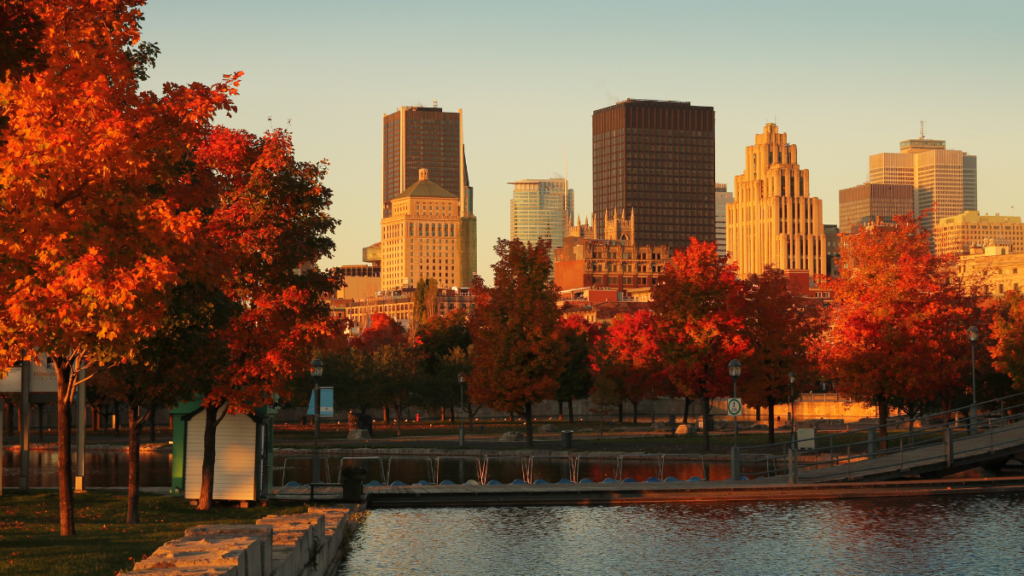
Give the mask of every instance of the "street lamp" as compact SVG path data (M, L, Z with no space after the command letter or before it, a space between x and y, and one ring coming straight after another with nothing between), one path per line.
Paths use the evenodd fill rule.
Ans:
M314 449L312 469L313 483L319 483L320 479L319 468L319 459L318 446L320 423L320 386L319 379L323 372L323 362L319 359L314 359L311 364L310 368L314 383Z
M797 379L797 376L795 372L790 372L788 375L790 387L790 391L789 395L790 403L791 437L791 443L794 450L797 448L796 442L795 421L794 398L794 386Z
M975 345L979 337L979 329L975 326L970 326L967 331L969 340L971 344L972 356L972 404L970 410L970 422L969 429L972 434L977 433L977 419L978 413L977 406L976 383L975 356Z
M460 449L465 447L465 430L464 426L465 422L465 416L464 399L463 386L468 376L463 372L458 373L458 381L460 385L460 412L459 445Z
M734 481L739 480L740 474L738 439L738 412L734 417L734 444L732 458L732 478ZM737 382L742 370L742 365L738 359L733 359L728 364L728 372L733 382L733 398L738 398Z

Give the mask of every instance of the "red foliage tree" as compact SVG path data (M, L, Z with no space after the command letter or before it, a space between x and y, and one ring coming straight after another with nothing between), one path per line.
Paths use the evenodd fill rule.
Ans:
M657 336L657 344L668 374L682 396L701 400L704 411L704 450L710 450L710 398L731 395L732 387L727 368L730 359L747 357L749 345L743 331L743 287L737 276L737 265L729 263L727 257L718 256L716 244L693 239L685 251L675 251L654 289L654 310L661 320Z
M877 407L882 437L893 405L938 400L947 405L968 387L963 378L969 373L970 345L966 336L968 326L978 323L982 317L980 291L960 278L949 257L933 256L930 247L930 235L912 217L897 218L892 226L878 227L845 237L841 251L842 265L839 278L825 280L823 288L832 292L833 301L825 310L823 333L811 343L811 352L823 376L835 379L837 392Z
M573 403L575 399L586 397L592 388L591 359L590 343L593 327L584 317L577 315L561 316L559 320L559 334L566 347L567 355L565 362L565 368L558 377L559 387L555 397L559 404L559 414L560 420L562 415L562 403L568 402L568 415L570 423L574 420Z
M616 316L608 328L608 338L605 350L611 362L607 362L609 376L617 379L621 382L623 395L633 406L633 422L637 422L637 408L640 401L653 400L662 396L674 396L676 392L675 386L667 374L657 345L658 317L649 310L641 310L634 313Z
M3 57L21 60L11 67L29 74L12 74L0 86L0 113L4 118L0 136L0 210L4 222L0 234L0 367L34 355L29 350L45 351L54 362L58 377L58 479L62 536L75 534L70 458L71 402L78 384L97 368L132 356L138 342L156 331L164 311L163 288L180 283L205 264L197 255L197 232L212 195L188 170L187 159L209 131L215 112L230 109L239 73L212 87L164 85L164 96L139 91L138 81L155 55L155 48L140 42L141 0L97 2L85 0L31 0L20 3L25 12L37 16L43 33L29 35L23 51L4 51Z
M475 308L469 319L475 357L469 393L474 402L488 405L498 410L525 413L527 445L532 447L532 403L554 398L558 389L558 377L564 368L566 349L565 341L559 337L558 324L560 315L557 305L557 290L552 280L552 265L548 252L550 242L541 239L534 245L516 240L499 240L495 248L500 260L494 266L494 288L487 288L479 278L474 282Z
M993 342L989 347L989 351L994 360L993 365L999 371L1011 377L1018 388L1024 383L1024 297L1020 291L1013 290L1007 293L1003 300L997 304L991 327Z
M775 404L786 401L792 401L788 374L793 371L800 379L807 381L812 370L807 354L805 342L815 334L818 328L819 309L816 305L807 303L793 294L789 280L781 270L767 265L762 274L752 274L745 282L745 300L743 309L744 333L750 345L750 355L744 365L743 376L743 400L747 406L768 408L769 443L775 443Z

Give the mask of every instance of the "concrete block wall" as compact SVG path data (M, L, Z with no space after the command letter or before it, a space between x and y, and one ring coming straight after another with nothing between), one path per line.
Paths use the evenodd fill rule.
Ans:
M344 531L353 508L314 507L308 513L281 516L271 515L256 521L256 525L202 525L187 529L184 537L165 543L149 557L137 563L130 574L142 576L325 576L337 567Z

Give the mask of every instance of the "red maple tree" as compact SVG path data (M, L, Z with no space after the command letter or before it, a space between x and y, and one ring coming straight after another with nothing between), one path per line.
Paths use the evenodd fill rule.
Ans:
M495 248L500 260L494 266L494 287L488 288L479 277L474 283L475 308L469 319L475 359L468 393L473 401L506 412L521 412L525 415L527 445L532 447L532 403L554 398L558 388L558 377L564 368L566 342L558 337L559 311L557 305L557 290L552 280L552 265L548 250L551 242L541 239L535 245L517 240L499 240Z
M640 310L630 314L622 314L615 317L608 328L605 350L606 357L609 361L604 364L607 375L621 382L623 397L633 405L633 422L637 421L637 405L644 400L653 400L663 396L673 396L678 392L666 371L658 348L657 337L659 326L658 317L651 310Z
M713 425L710 414L710 398L731 395L732 381L728 375L727 364L733 359L743 359L749 354L749 344L743 332L743 285L737 278L737 265L729 263L727 257L718 255L716 244L692 239L686 250L675 251L654 289L653 308L661 320L657 336L658 347L668 375L682 396L701 400L704 411L704 450L710 450L710 430Z
M0 207L4 221L0 235L0 366L44 351L54 362L58 377L58 479L62 536L75 534L70 457L71 403L76 387L101 365L111 365L133 355L137 342L155 332L164 313L163 288L182 282L192 271L197 248L196 238L209 198L190 174L186 160L208 133L215 112L234 110L231 100L240 72L213 86L165 84L163 96L139 90L139 81L155 54L152 46L140 42L141 0L97 2L86 0L28 0L20 6L43 26L29 50L14 52L15 68L32 73L11 75L0 86L0 113L4 118L0 140Z

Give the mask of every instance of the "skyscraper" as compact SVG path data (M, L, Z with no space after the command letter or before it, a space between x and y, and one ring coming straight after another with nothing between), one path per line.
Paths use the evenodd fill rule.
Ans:
M457 238L459 274L455 286L468 286L477 272L476 242L477 238L476 219L473 210L473 189L470 185L463 141L463 112L461 108L457 113L445 112L435 102L433 107L401 107L394 113L383 117L383 175L382 215L385 220L392 216L392 202L420 180L421 170L427 170L434 185L455 196L458 201L459 234ZM397 272L384 272L384 285L388 286L387 277Z
M870 184L897 184L913 186L914 212L927 230L934 230L935 223L941 219L977 209L977 157L961 151L947 150L945 141L925 139L923 133L921 138L900 142L900 153L881 153L870 156Z
M573 217L574 204L573 191L568 189L567 180L563 178L541 180L522 180L509 183L514 186L513 197L510 203L510 238L536 243L539 237L551 241L550 254L553 262L554 249L562 247Z
M639 245L667 245L672 248L687 247L691 236L707 242L715 242L715 116L713 107L692 106L686 102L627 99L609 107L595 111L592 118L593 144L593 207L596 214L624 212L635 215L636 229L635 243ZM598 237L604 237L603 220L597 219Z
M780 133L775 123L765 125L763 133L755 136L755 145L746 147L746 160L744 173L735 177L735 201L727 207L727 246L732 258L738 263L741 277L763 272L764 267L769 264L784 271L807 271L812 277L826 274L826 243L820 199L811 197L809 190L809 170L801 170L798 162L796 145L788 143L786 133Z
M909 184L878 184L866 183L852 188L840 190L839 197L840 231L845 234L850 234L860 225L877 221L892 222L895 216L912 215L914 211L913 186Z
M459 196L464 177L462 131L462 109L456 113L444 112L434 102L434 107L401 107L395 112L383 118L383 190L382 201L384 217L390 216L388 204L418 180L419 169L427 169L435 183L442 188Z
M733 194L728 192L726 184L715 183L715 220L716 242L719 257L727 255L726 230L726 206L733 201Z

